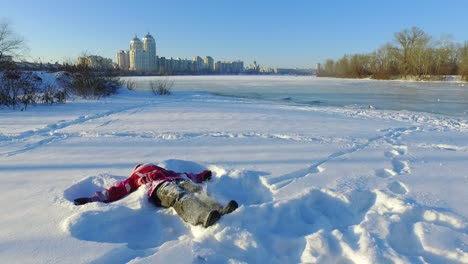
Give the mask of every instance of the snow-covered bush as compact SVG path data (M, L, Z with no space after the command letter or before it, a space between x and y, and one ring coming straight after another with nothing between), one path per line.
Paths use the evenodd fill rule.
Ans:
M78 96L85 98L91 98L95 99L100 98L104 96L108 96L116 93L120 84L119 79L116 77L111 76L106 72L93 69L85 65L81 65L77 66L77 72L73 74L71 82L67 85L70 92Z
M30 72L22 72L15 69L10 69L0 73L0 105L4 105L10 107L14 109L22 105L22 109L26 109L28 105L36 103L36 98L37 88L42 81L38 76Z
M66 99L66 92L64 89L60 89L54 85L48 84L47 83L44 87L42 95L40 97L40 102L46 104L61 103L65 103Z
M11 68L0 73L0 106L4 106L15 109L19 107L22 110L26 109L29 105L42 104L65 103L67 96L66 90L61 86L57 86L55 82L51 83L45 81L39 76L37 72L20 71L19 69Z

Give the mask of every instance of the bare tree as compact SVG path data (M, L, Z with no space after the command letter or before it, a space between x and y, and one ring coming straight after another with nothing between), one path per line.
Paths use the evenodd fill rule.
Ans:
M400 72L406 76L409 74L415 74L419 69L413 69L416 68L420 68L421 59L425 54L422 52L429 42L431 38L422 30L416 27L412 27L410 30L406 29L400 32L395 33L394 37L398 45L396 48L399 52Z
M461 59L459 69L459 73L464 81L468 81L468 42L465 42L464 46L461 49L460 47Z
M398 70L397 59L396 52L393 46L389 43L388 43L370 55L370 71L374 79L390 79L399 75Z
M464 46L453 42L453 38L449 35L444 35L438 40L433 40L433 38L417 27L413 27L394 34L394 39L392 43L388 43L379 49L369 54L362 54L346 55L342 58L336 61L330 59L326 61L317 75L322 76L360 78L368 76L377 79L405 78L409 76L427 80L442 80L446 79L446 75L459 74L468 82L468 41Z
M323 70L322 68L318 76L325 77L336 77L335 68L336 67L335 64L334 60L330 59L327 59L323 66Z
M10 25L5 21L0 21L0 61L4 59L4 57L9 56L16 57L20 55L24 52L26 48L24 39L14 33L11 29Z
M350 68L351 76L349 77L356 78L362 78L366 77L370 75L370 63L371 57L368 55L360 54L356 54L351 56L350 63Z

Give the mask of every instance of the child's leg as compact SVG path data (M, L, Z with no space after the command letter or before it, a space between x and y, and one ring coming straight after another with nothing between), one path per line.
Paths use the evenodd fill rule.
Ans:
M200 191L202 187L188 183L190 181L170 181L161 184L153 193L151 197L152 202L159 206L166 207L173 207L179 216L186 222L193 225L201 224L206 227L211 225L219 219L220 215L218 211L212 209L204 204L193 191Z
M210 226L216 222L221 216L220 211L223 208L218 204L210 197L204 192L202 187L196 184L189 180L184 180L177 183L185 192L185 195L176 201L173 207L176 211L185 221L194 225L202 224L205 228L206 227Z
M176 182L169 181L163 183L159 186L157 188L152 194L151 197L152 202L158 206L161 206L167 208L172 207L178 199L180 199L185 193L185 191L176 184Z
M190 193L193 193L204 205L212 210L216 210L223 214L223 207L212 197L205 191L203 189L201 186L191 181L185 180L179 183L180 186L185 190Z

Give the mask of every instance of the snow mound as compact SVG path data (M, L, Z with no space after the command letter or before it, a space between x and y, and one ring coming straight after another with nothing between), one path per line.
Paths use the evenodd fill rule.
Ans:
M217 224L207 229L197 226L191 226L183 222L172 209L157 208L145 200L146 190L142 188L120 201L110 205L90 204L80 207L78 212L66 218L61 224L64 232L80 240L123 245L117 253L102 259L106 262L121 259L138 263L149 263L174 257L185 263L201 262L214 263L222 262L243 263L263 262L276 263L324 263L333 262L378 263L390 260L396 262L414 262L413 252L421 254L426 261L436 261L443 258L465 262L468 256L467 249L466 221L458 216L406 201L400 195L405 194L409 187L399 181L390 181L388 185L389 192L352 189L345 192L335 189L325 189L308 188L285 199L274 200L273 195L260 179L265 173L250 171L229 170L218 165L211 165L216 175L208 185L212 195L224 202L235 198L241 206L231 214L223 217ZM124 177L104 174L85 178L66 190L63 195L68 199L111 185ZM166 169L197 172L207 168L194 162L173 159L160 162ZM414 240L421 242L422 248L418 247Z

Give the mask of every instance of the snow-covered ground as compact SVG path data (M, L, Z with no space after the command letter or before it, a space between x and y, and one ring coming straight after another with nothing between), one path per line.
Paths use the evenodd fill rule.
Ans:
M354 263L468 263L468 120L419 113L362 109L296 106L263 101L220 97L201 92L175 92L172 96L155 97L146 92L121 91L118 95L98 101L75 101L62 105L32 107L25 111L0 110L0 175L1 179L0 258L2 263ZM212 170L216 176L203 187L223 204L232 199L239 201L240 208L208 229L187 225L170 209L156 208L147 201L145 187L113 204L90 204L74 207L72 200L113 184L129 175L134 165L143 162L154 162L172 170L197 172L205 168Z

